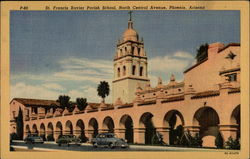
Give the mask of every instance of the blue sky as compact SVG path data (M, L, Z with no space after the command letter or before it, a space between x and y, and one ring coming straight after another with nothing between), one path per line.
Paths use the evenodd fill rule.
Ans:
M74 101L76 97L86 97L91 102L97 102L101 100L97 95L96 88L99 81L104 80L108 81L111 85L113 74L113 67L112 62L114 55L116 42L122 35L127 26L128 15L127 11L12 11L10 21L10 32L11 94L11 98L16 97L36 98L45 99L56 99L61 94L68 94ZM197 47L204 43L222 42L223 43L240 42L240 11L134 11L133 15L134 27L138 32L140 37L143 37L148 58L149 64L149 76L154 87L157 77L162 77L166 84L171 74L174 73L178 81L182 81L183 77L182 71L194 64L194 58ZM111 100L111 95L107 98L107 102Z

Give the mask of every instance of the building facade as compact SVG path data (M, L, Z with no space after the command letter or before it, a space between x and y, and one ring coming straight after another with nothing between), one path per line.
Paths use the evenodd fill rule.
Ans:
M143 40L139 40L139 35L133 28L133 23L130 17L128 23L128 27L125 31L122 37L118 42L114 59L113 100L113 104L97 103L89 103L85 110L81 111L76 107L71 111L61 108L58 102L51 100L46 100L15 98L10 102L10 133L16 132L16 120L19 108L23 111L24 131L24 136L31 134L36 134L46 137L51 136L55 139L62 134L73 134L79 136L84 136L90 139L94 137L101 132L114 132L120 137L125 138L131 143L150 144L156 132L162 135L164 143L172 145L175 144L174 138L176 129L181 126L192 135L199 134L203 142L203 146L215 147L215 136L221 135L224 142L231 136L233 138L240 138L240 44L234 43L226 45L219 43L209 44L207 58L195 64L184 72L184 79L181 83L176 81L173 74L168 82L163 82L161 78L158 79L158 83L156 87L151 87L147 74L147 57L144 48Z

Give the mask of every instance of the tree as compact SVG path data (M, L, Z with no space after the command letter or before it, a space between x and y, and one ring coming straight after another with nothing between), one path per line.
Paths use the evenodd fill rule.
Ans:
M110 90L108 82L104 81L101 81L100 84L99 84L97 89L98 95L99 96L102 98L103 98L103 102L105 102L105 97L109 95Z
M67 108L70 112L73 111L74 107L72 103L70 101L70 97L66 95L60 95L58 98L57 102L59 102L61 107L64 109Z
M24 126L23 121L23 113L20 107L19 106L19 110L18 115L16 119L17 127L16 125L16 130L18 138L18 139L22 140L23 138L23 124Z
M198 62L202 61L208 57L208 44L206 43L207 44L203 44L197 49L197 53L195 59L196 57L197 62Z
M233 139L231 136L227 139L229 140L225 142L226 146L226 148L231 149L240 149L240 144L239 139Z
M77 106L80 111L84 110L88 104L87 103L87 99L85 98L77 98L76 101Z
M223 139L221 135L221 133L218 133L217 137L216 135L215 143L216 147L220 149L224 148L224 144L223 146L224 142L223 144Z
M66 95L60 95L58 98L57 102L59 102L61 107L63 108L67 107L66 108L70 106L70 97Z

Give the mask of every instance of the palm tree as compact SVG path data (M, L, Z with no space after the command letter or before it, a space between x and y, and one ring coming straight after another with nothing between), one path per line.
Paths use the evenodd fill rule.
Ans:
M197 62L201 62L202 61L208 57L208 44L206 43L207 44L203 44L197 49L197 53L195 59L196 57Z
M66 106L66 108L70 107L70 97L66 95L60 95L58 98L57 102L59 102L61 107L64 109Z
M80 111L84 110L88 104L87 103L87 99L85 98L77 98L76 101L77 106Z
M110 90L108 82L104 81L100 81L100 84L99 84L97 89L98 95L99 96L102 98L103 98L103 102L105 102L105 97L109 95Z

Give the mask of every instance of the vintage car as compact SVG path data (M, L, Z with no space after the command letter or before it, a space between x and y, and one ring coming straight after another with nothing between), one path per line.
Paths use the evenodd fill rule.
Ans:
M24 140L24 141L27 145L27 143L33 143L31 144L37 143L41 143L41 144L45 142L43 141L42 137L38 136L27 136Z
M101 133L96 136L96 138L93 138L91 141L92 144L95 148L99 146L107 146L111 148L119 147L123 148L127 148L128 146L128 144L126 140L121 138L117 138L117 136L115 134L111 133Z
M62 135L56 140L56 144L57 142L58 146L61 146L63 144L67 144L68 146L72 145L76 145L80 146L81 144L81 140L74 135Z

